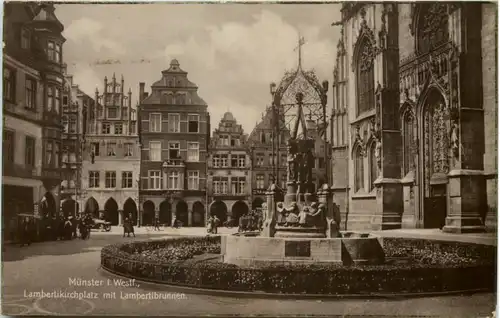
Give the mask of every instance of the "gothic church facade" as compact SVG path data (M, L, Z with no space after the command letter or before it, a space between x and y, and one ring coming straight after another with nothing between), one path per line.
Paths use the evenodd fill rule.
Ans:
M440 228L447 232L483 232L488 225L496 226L496 102L496 43L495 32L496 7L490 4L472 3L437 3L386 4L344 3L342 9L342 20L338 24L341 28L333 85L334 97L331 131L333 147L332 157L333 189L336 202L344 213L343 219L348 229Z

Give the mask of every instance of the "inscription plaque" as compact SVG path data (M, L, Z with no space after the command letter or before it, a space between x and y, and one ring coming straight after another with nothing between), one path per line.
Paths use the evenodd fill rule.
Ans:
M310 257L311 255L311 242L309 241L285 241L285 257Z

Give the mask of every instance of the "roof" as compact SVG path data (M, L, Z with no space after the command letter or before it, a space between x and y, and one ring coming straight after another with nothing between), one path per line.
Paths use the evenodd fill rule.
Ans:
M230 112L226 112L223 116L223 120L228 121L235 121L235 119L232 113Z

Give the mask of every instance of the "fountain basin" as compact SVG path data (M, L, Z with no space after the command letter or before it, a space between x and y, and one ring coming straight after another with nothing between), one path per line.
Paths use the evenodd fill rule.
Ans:
M382 264L384 260L384 253L381 239L373 234L346 232L339 238L321 238L271 237L236 235L221 237L221 251L224 263L242 266L320 264L330 264L334 263L347 265L356 264Z

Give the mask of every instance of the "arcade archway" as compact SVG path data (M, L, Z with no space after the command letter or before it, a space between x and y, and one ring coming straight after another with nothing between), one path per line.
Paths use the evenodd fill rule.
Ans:
M183 226L188 226L188 206L186 202L181 200L181 201L178 202L176 206L176 218L182 222Z
M42 215L48 218L52 218L56 216L57 215L56 202L54 197L51 192L46 192L40 203Z
M155 215L155 206L153 202L148 200L149 201L145 201L143 205L143 219L142 225L152 225Z
M172 207L170 203L166 200L165 200L160 204L159 211L159 223L164 225L167 226L171 226L172 219L172 215L171 210L172 212Z
M97 201L92 197L90 197L86 202L84 210L85 215L86 214L90 214L92 217L97 218L99 217L99 206Z
M105 213L105 219L111 223L111 225L118 225L119 223L119 216L118 205L116 201L112 198L109 198L106 202L104 207Z
M77 213L78 215L79 209L79 203L72 199L67 199L62 203L61 207L64 217L72 216L76 216Z
M227 211L228 211L227 207L225 203L221 201L216 201L211 204L210 209L210 215L212 216L216 215L219 220L220 220L221 224L227 220Z
M128 198L125 202L123 208L123 215L124 219L129 217L130 213L132 216L132 224L137 225L137 215L138 215L137 211L137 207L135 202L132 198Z
M239 224L239 221L240 217L248 213L249 211L248 205L244 202L242 201L238 201L233 204L231 214L232 212L232 217L235 223L233 224Z
M198 201L193 204L193 226L205 226L205 209L203 204L199 201Z

